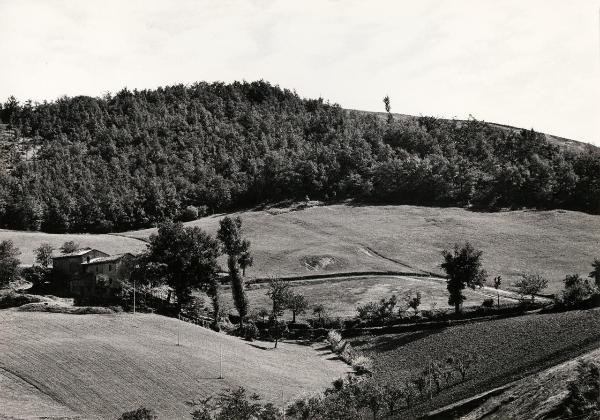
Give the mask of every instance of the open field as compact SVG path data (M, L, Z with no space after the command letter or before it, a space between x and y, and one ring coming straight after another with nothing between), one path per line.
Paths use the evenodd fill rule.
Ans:
M448 296L444 280L432 278L414 278L403 276L363 276L359 277L319 279L320 280L299 280L290 282L292 292L304 294L311 308L315 305L321 304L325 307L328 317L352 317L357 314L356 310L357 306L389 297L395 293L399 299L399 306L407 292L422 292L422 302L419 310L437 308L437 309L454 308L448 305ZM268 283L251 285L247 291L248 299L252 308L270 308L271 302L267 295ZM496 303L496 290L480 289L475 290L467 289L464 294L467 298L465 306L475 305L479 306L486 297L492 297ZM233 308L233 302L230 288L224 288L222 295L224 304L229 308ZM500 299L501 303L516 301L516 296L503 292ZM310 308L305 315L298 315L299 320L306 316L313 316ZM286 317L292 317L288 310Z
M341 362L328 359L310 346L282 343L277 350L271 350L272 343L248 342L174 319L153 315L138 314L94 315L74 315L21 312L3 309L0 314L0 416L72 416L76 414L84 418L115 418L123 412L142 405L155 409L161 419L187 418L190 410L184 402L215 394L228 387L244 386L278 405L284 400L290 400L302 394L317 392L348 371L348 366ZM219 347L223 353L223 379L219 379ZM182 346L176 346L178 325Z
M589 274L593 257L600 257L600 217L577 212L560 210L546 211L516 211L492 213L479 213L457 208L438 208L411 206L365 206L331 205L296 211L288 211L277 209L237 213L243 218L247 236L252 239L255 265L247 271L249 276L262 277L271 275L288 276L331 272L376 271L428 271L440 273L441 251L452 246L455 242L468 240L484 251L483 259L485 268L491 276L503 275L505 288L522 273L538 272L550 279L549 293L561 290L564 276L570 273ZM188 223L216 234L221 214ZM124 234L132 237L145 239L155 230L149 229Z
M35 259L33 252L41 243L49 243L57 249L66 241L74 241L80 244L81 247L88 247L95 248L110 254L117 254L127 252L136 253L145 250L145 243L138 240L121 236L106 234L52 234L37 232L25 232L0 229L0 240L12 240L21 251L20 259L23 265L32 265Z
M358 337L350 340L354 346L374 359L376 375L383 382L399 381L425 369L429 360L443 361L454 352L471 355L477 358L465 382L444 389L429 403L421 405L416 411L420 413L463 399L532 374L597 348L600 344L600 309L549 314L535 314L493 321L472 323L439 330L426 330L400 334Z

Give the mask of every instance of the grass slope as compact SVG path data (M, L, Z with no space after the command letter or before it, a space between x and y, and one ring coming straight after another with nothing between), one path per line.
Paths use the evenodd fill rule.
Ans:
M74 241L80 244L81 247L88 247L95 248L110 254L115 254L127 252L137 253L145 249L145 243L135 239L116 235L102 234L52 234L37 232L25 232L0 229L0 241L5 240L12 240L21 251L20 259L22 264L29 265L33 264L35 257L33 251L43 242L49 243L57 249L66 241ZM57 255L59 251L54 251Z
M276 403L291 399L305 393L317 392L330 384L333 379L344 375L349 368L341 362L326 359L311 347L284 343L276 350L271 350L272 343L251 343L166 317L140 314L94 315L73 315L23 312L5 310L0 312L0 396L0 418L30 414L34 416L70 416L77 412L84 418L115 418L124 411L136 408L141 405L155 409L161 418L189 418L189 409L184 402L218 393L223 389L242 385ZM219 347L222 347L224 379L219 379ZM181 333L182 346L176 346L178 322Z
M560 291L565 274L576 273L588 275L594 257L600 257L600 217L577 212L559 210L547 211L516 211L492 213L479 213L457 208L438 208L411 206L365 206L331 205L296 211L273 210L240 212L247 235L252 241L256 265L247 271L249 276L262 277L273 275L287 276L319 273L376 270L417 271L422 270L440 273L441 251L452 246L455 242L468 240L484 251L484 265L491 276L502 275L505 280L504 288L525 272L539 272L550 280L549 292ZM188 223L216 234L221 214ZM155 230L149 229L124 234L131 237L145 239Z
M403 276L363 276L347 278L335 278L316 280L299 280L291 283L291 290L305 296L310 305L306 315L312 317L312 306L322 304L325 308L327 315L331 317L354 317L357 313L356 308L369 302L378 301L382 298L389 298L393 293L399 297L401 304L404 296L411 291L413 296L418 290L421 294L421 303L420 310L434 308L452 308L448 304L448 296L444 280L428 278L414 278ZM267 294L268 284L264 283L249 286L247 296L252 308L270 308L272 304ZM475 290L467 289L464 294L467 299L466 305L480 305L486 297L493 298L496 303L496 291L492 289L479 289ZM235 312L230 288L224 288L222 295L224 306L234 313ZM500 297L501 303L516 302L516 296L504 292ZM291 318L291 314L287 310L286 317ZM303 319L305 315L298 315L298 319Z
M478 359L465 382L447 388L433 398L432 402L419 406L416 413L422 413L497 387L567 360L598 347L600 343L600 309L549 314L536 314L494 321L472 323L439 330L419 331L408 333L358 337L351 340L352 344L374 359L377 376L383 382L395 382L425 369L429 360L445 360L453 352L473 355Z

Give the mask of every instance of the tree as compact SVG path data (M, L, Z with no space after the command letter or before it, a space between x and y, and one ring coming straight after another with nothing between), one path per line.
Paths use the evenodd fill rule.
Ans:
M292 311L292 323L296 323L296 315L305 313L308 307L308 303L304 295L297 293L290 293L290 296L288 297L287 308Z
M483 286L487 275L484 269L481 268L481 258L482 252L475 249L468 241L463 245L455 244L453 252L445 250L442 253L444 260L441 266L445 271L448 278L447 283L447 287L449 294L449 305L454 305L455 309L455 313L459 314L461 306L465 299L465 297L462 292L466 287L474 288Z
M20 259L18 258L21 253L19 249L14 244L12 240L4 240L0 242L0 287L6 286L11 282L17 279L19 272Z
M383 100L385 108L385 110L387 114L387 120L388 124L392 122L393 120L393 118L391 114L391 108L390 99L388 95L386 95Z
M238 262L239 265L242 270L242 274L245 278L245 272L246 268L251 267L253 264L253 257L248 250L241 252ZM249 242L247 247L249 248Z
M235 389L229 389L220 394L217 398L210 397L199 402L194 401L191 404L194 408L191 414L194 420L277 420L281 418L280 410L271 403L262 404L259 394L248 394L245 388L240 387Z
M220 220L220 226L217 235L217 237L222 244L226 254L228 255L228 266L232 292L234 303L240 318L240 329L243 325L243 321L248 312L248 301L245 293L243 277L239 273L240 260L242 260L245 268L249 261L251 264L251 257L249 253L250 241L242 239L241 231L242 227L242 221L240 217L232 218L228 216Z
M158 418L154 410L145 408L141 407L132 411L126 412L121 415L118 420L155 420Z
M38 248L34 249L35 260L38 264L44 268L48 268L52 263L52 258L53 246L48 243L42 243Z
M322 304L318 304L313 307L313 314L317 315L318 317L319 324L322 324L322 319L325 314L326 311L324 305Z
M579 274L574 274L570 275L567 275L564 280L564 288L562 297L565 305L570 306L581 302L589 298L594 293L594 288L587 279L582 278Z
M271 319L272 327L272 335L274 335L275 343L274 347L277 348L278 341L281 335L281 326L279 322L279 317L283 315L283 313L286 308L289 301L290 291L288 282L282 280L274 277L269 284L269 290L267 291L267 295L272 301Z
M497 303L498 307L500 306L499 293L499 289L502 282L502 277L500 276L496 276L493 280L493 285L497 292Z
M76 242L71 240L72 241L67 241L63 243L63 244L60 248L61 253L64 254L69 254L77 251L80 247L79 243Z
M595 283L597 288L600 289L600 259L596 258L595 258L592 264L593 270L590 272L589 277L593 279Z
M422 296L420 291L417 291L413 297L412 291L411 291L406 294L405 299L407 305L414 310L415 314L418 312L418 308L420 305Z
M185 227L180 223L173 223L169 222L159 226L157 234L150 235L148 248L145 254L145 260L149 263L162 267L161 275L165 282L174 289L179 309L189 301L192 288L203 288L209 293L214 294L218 268L217 259L220 253L219 243L208 234L197 227Z
M524 274L514 285L517 289L518 293L522 296L531 296L531 302L534 303L535 295L548 286L548 281L539 274Z

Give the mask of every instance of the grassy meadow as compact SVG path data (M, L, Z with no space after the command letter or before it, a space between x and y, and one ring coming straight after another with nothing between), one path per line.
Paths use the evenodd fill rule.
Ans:
M476 360L465 382L454 385L442 390L440 394L435 395L431 403L424 404L417 409L420 413L449 404L524 377L597 348L600 344L600 309L546 314L535 314L485 322L478 322L437 330L427 330L377 336L361 336L350 340L352 344L375 360L376 377L383 382L399 381L427 368L428 360L444 361L452 352L473 356Z
M305 315L297 315L299 320L308 317L314 317L311 308L318 304L323 304L328 316L347 318L353 317L357 314L356 310L357 306L389 297L393 294L398 295L400 305L405 295L412 292L413 296L417 291L421 292L422 299L420 309L450 309L446 287L443 280L432 278L414 278L403 276L361 276L363 277L336 278L313 280L298 280L290 283L292 292L303 294L306 298L310 307ZM266 294L268 290L268 283L249 285L247 295L251 308L271 308L271 302ZM492 297L496 303L496 290L484 289L468 290L464 293L467 299L464 306L479 306L485 298ZM235 312L230 288L224 288L222 295L223 303L231 312ZM515 296L501 292L500 303L515 302ZM291 319L291 314L288 310L284 316Z
M272 350L273 343L248 342L174 319L149 314L77 315L22 312L4 309L0 313L2 336L0 343L0 384L10 392L0 392L0 418L30 413L34 416L69 416L76 413L84 418L116 418L123 412L143 405L156 410L160 418L187 418L190 410L185 401L207 397L230 387L244 386L278 405L307 393L317 392L350 370L343 362L329 359L310 346L282 343L277 350ZM219 379L219 349L222 348L224 379ZM177 346L178 323L182 346Z
M458 208L439 208L412 206L368 206L330 205L295 211L276 209L236 213L243 218L246 235L252 240L255 264L247 273L249 277L286 276L334 272L373 271L427 271L440 273L441 251L452 246L455 242L468 240L484 251L483 262L490 276L502 275L505 280L502 287L507 287L523 273L537 272L550 279L549 293L562 289L562 280L566 274L579 273L586 275L590 272L592 259L600 257L600 217L578 212L560 210L544 211L511 211L492 213L474 212ZM189 224L216 233L221 215L202 218ZM133 238L146 239L154 229L124 233Z

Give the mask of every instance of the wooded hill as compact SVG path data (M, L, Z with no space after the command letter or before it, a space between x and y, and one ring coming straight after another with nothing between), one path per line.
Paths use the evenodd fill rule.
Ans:
M53 232L111 232L147 227L170 218L194 218L196 206L201 213L252 207L267 202L310 198L334 201L349 198L364 202L469 207L488 210L507 208L563 208L600 214L600 152L591 146L584 154L549 141L545 135L529 130L519 130L475 120L463 121L443 120L430 117L402 118L346 110L319 99L302 99L294 92L262 82L199 83L189 86L180 85L141 91L124 89L116 94L95 98L80 96L42 104L20 103L12 97L0 108L0 117L14 135L14 148L30 144L31 151L10 154L11 158L0 160L0 227ZM10 149L12 142L5 139L3 147Z

